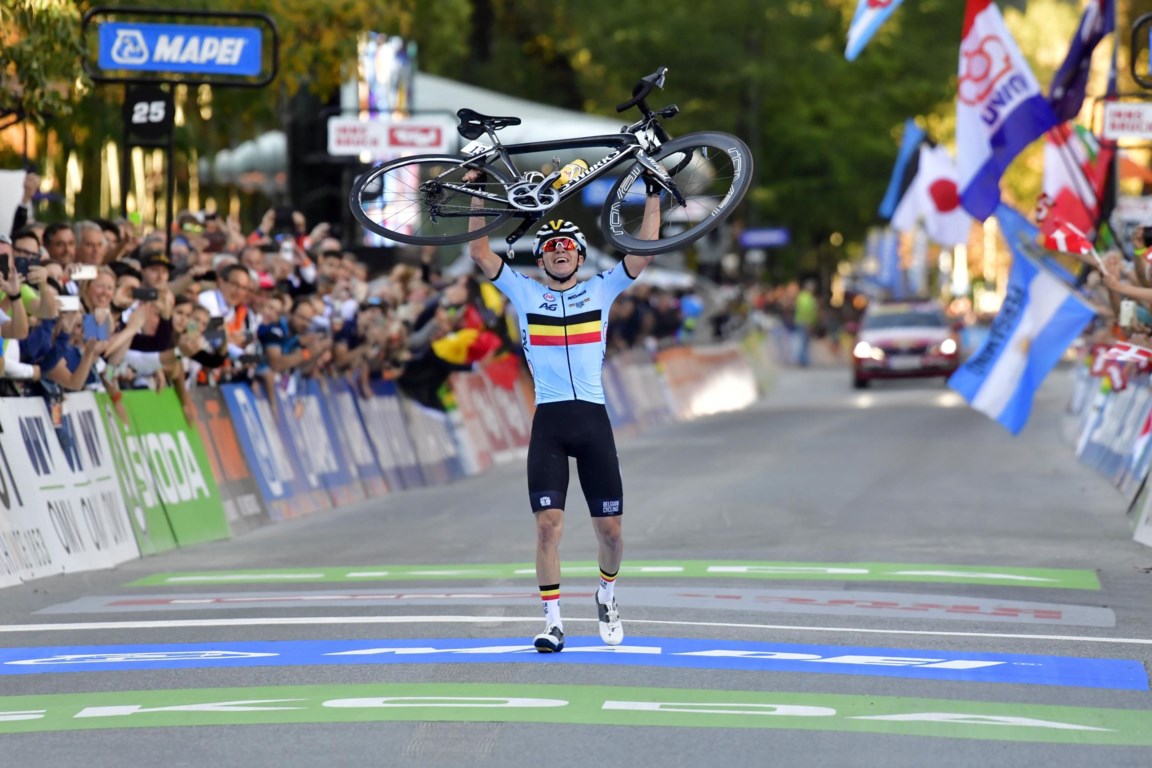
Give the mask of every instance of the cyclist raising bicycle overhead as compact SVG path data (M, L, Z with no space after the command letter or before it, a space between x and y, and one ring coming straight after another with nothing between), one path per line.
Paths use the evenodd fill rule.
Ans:
M509 269L483 236L470 244L470 256L488 279L505 294L517 311L522 345L534 379L536 404L527 459L528 490L537 530L536 572L545 615L545 630L534 637L534 647L541 653L561 652L565 644L560 608L560 568L559 549L569 477L569 456L574 457L598 541L599 585L595 598L600 636L605 645L619 645L624 635L613 589L622 559L621 517L623 510L623 490L616 448L602 388L602 370L610 304L637 279L653 257L628 254L619 264L580 283L576 275L588 252L583 232L571 222L557 219L542 224L535 237L534 253L545 278L543 284ZM650 184L640 231L640 239L656 239L660 224L659 188ZM469 171L464 180L474 183L484 178L479 171ZM484 220L474 216L470 221L471 231L484 226Z

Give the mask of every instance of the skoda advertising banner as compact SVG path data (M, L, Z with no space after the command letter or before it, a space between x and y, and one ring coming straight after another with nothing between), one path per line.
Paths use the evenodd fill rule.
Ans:
M159 393L148 391L130 391L122 394L123 416L105 393L96 394L104 420L124 499L134 526L141 553L145 555L179 546L225 538L230 535L214 477L199 436L187 423L175 392L167 389Z

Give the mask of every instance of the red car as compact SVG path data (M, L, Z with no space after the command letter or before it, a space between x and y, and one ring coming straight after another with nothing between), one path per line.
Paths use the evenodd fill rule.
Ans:
M960 344L956 327L950 323L939 305L934 302L879 302L871 304L865 311L860 323L853 351L853 379L855 389L866 388L873 379L883 379L950 376L959 365Z

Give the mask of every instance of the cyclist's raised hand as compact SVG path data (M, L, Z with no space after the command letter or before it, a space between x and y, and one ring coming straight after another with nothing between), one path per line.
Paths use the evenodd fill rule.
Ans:
M489 279L495 278L502 266L503 260L491 249L487 237L481 237L469 242L469 254L473 261ZM469 169L462 178L466 184L483 183L486 179L486 174L478 169ZM474 231L483 227L486 223L483 218L474 216L470 219L469 224L470 231ZM473 196L471 203L473 208L482 207L484 202L483 198Z

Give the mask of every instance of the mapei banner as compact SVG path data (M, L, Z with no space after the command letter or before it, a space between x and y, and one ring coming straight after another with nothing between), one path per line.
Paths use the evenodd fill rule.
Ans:
M216 483L199 435L188 425L175 391L167 389L158 393L150 391L124 391L119 408L105 393L95 395L107 432L122 491L142 555L205 541L227 538L230 534Z
M76 395L61 414L59 428L41 398L6 398L0 411L0 586L59 573L111 567L139 555L116 483L107 439L98 420L92 395Z

